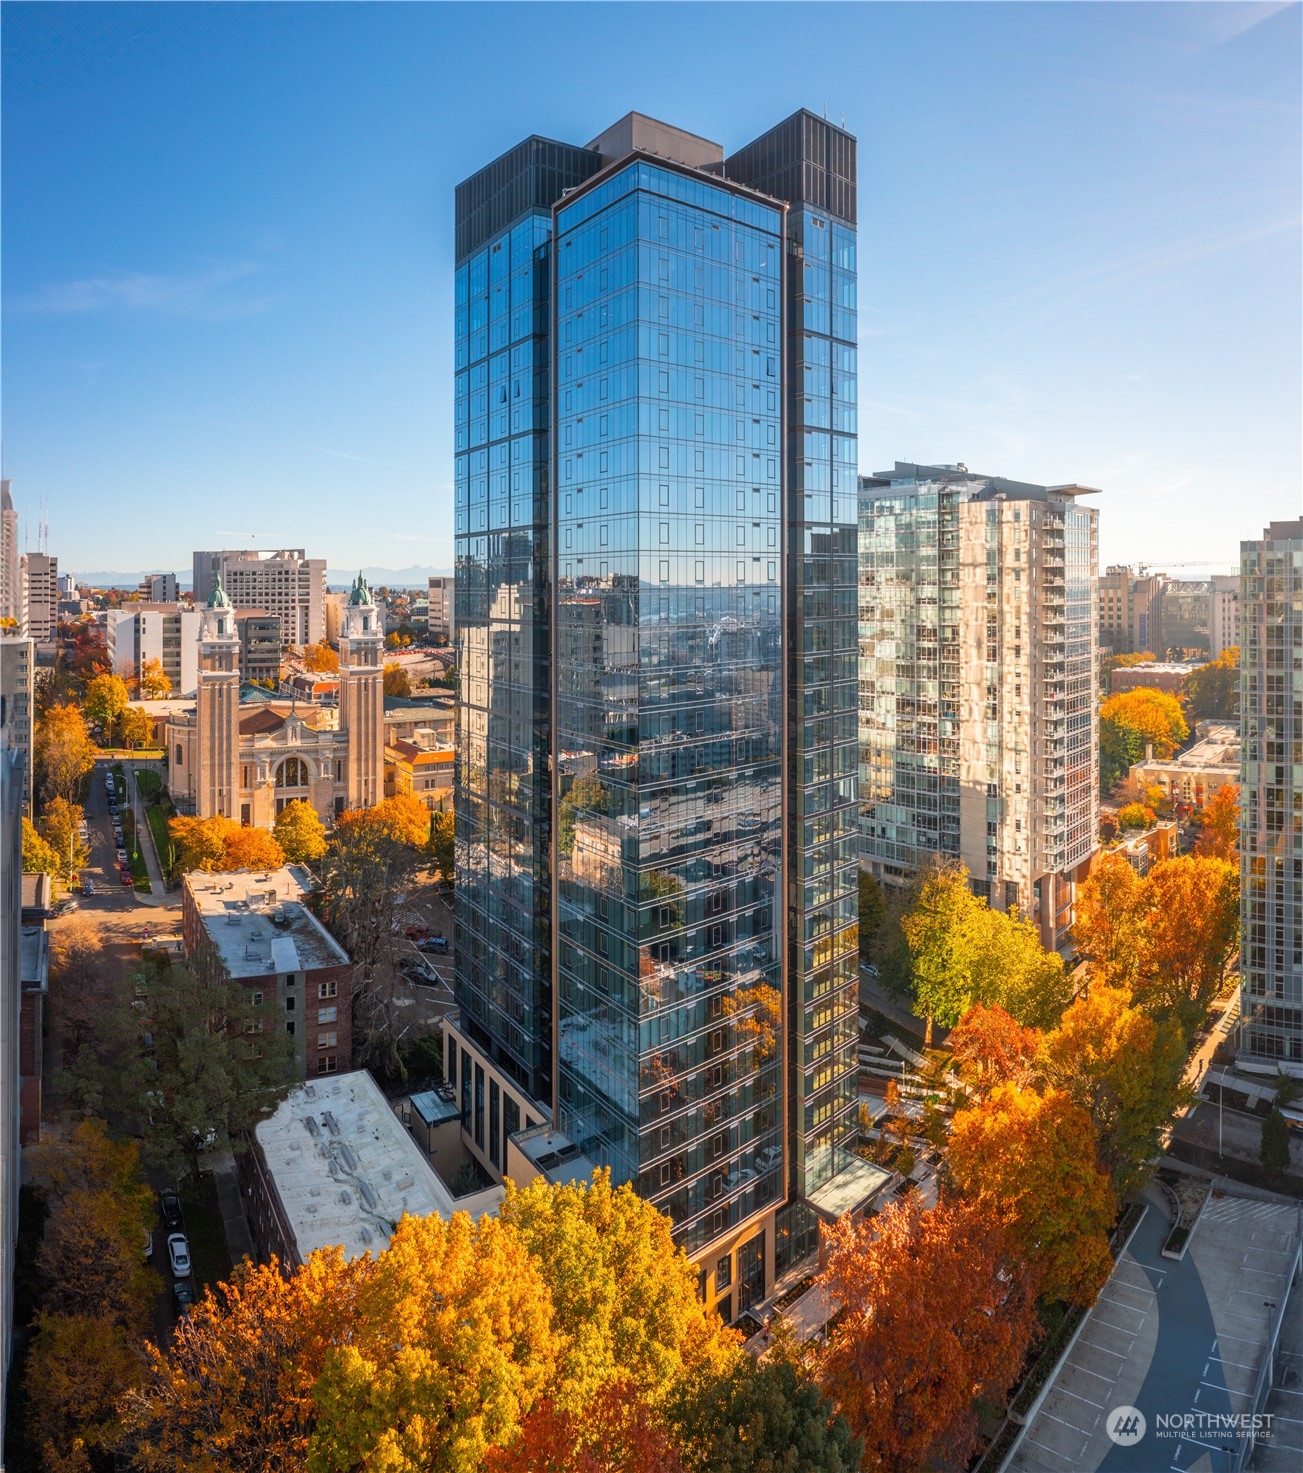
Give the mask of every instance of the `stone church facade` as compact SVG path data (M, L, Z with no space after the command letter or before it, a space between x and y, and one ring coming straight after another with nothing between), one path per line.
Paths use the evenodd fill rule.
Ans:
M340 620L339 706L329 707L280 701L240 705L239 639L234 610L219 581L204 609L199 632L199 665L195 707L168 720L169 790L179 810L205 817L220 815L257 827L271 827L280 811L292 800L308 801L327 825L344 809L375 806L384 797L383 623L362 575L358 576Z

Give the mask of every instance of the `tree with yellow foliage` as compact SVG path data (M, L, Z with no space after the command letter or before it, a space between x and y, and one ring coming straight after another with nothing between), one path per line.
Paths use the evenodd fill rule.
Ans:
M1107 1238L1116 1210L1116 1199L1108 1177L1098 1163L1098 1138L1089 1114L1064 1091L1050 1088L1043 1095L1009 1084L998 1086L983 1104L954 1114L950 1137L950 1167L964 1194L1005 1228L1036 1275L1038 1295L1049 1301L1063 1299L1089 1305L1112 1269Z
M1109 697L1100 708L1100 755L1102 792L1108 793L1133 765L1144 757L1147 745L1152 745L1155 756L1161 759L1169 758L1189 736L1189 729L1179 698L1151 687L1139 687Z
M138 681L139 697L146 700L162 699L168 696L172 689L172 684L164 669L161 661L157 658L148 658L141 664Z
M1089 961L1092 980L1129 989L1135 981L1139 959L1139 937L1141 906L1141 879L1124 855L1106 852L1099 857L1089 876L1079 888L1076 901L1073 940L1079 954Z
M1160 862L1145 877L1140 890L1139 969L1135 992L1136 1003L1154 1016L1175 1016L1189 1038L1201 1023L1225 979L1226 966L1239 946L1240 878L1238 866L1219 858L1189 855Z
M312 1393L318 1413L307 1462L310 1473L333 1473L340 1468L375 1467L390 1473L480 1473L489 1446L510 1440L553 1376L560 1344L552 1325L552 1305L539 1268L516 1231L503 1221L486 1216L475 1224L462 1212L445 1222L437 1216L403 1218L390 1243L358 1285L350 1332L327 1351Z
M313 806L304 800L295 799L285 805L276 818L273 829L274 837L281 847L288 863L314 862L324 856L327 846L325 826Z
M1239 833L1240 811L1238 801L1238 784L1223 784L1209 799L1199 817L1199 829L1194 851L1196 855L1224 860L1237 864L1239 859Z
M238 823L221 815L204 818L178 814L168 820L168 832L175 849L174 872L180 874L199 870L207 872L228 872L239 869L275 869L285 863L284 852L271 832Z
M340 662L338 654L327 642L323 640L305 650L304 661L305 670L311 673L327 674L336 673L340 670Z
M71 803L79 799L83 777L93 768L97 749L89 734L85 719L80 709L72 704L53 705L37 719L35 731L34 765L37 789L44 800L60 796Z

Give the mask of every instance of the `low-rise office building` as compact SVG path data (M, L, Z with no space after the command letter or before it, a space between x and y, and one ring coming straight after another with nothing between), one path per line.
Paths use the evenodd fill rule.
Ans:
M388 741L385 750L385 797L403 794L415 797L434 813L452 809L455 756L455 749L450 743L440 742L430 728L417 728L410 740L396 738Z
M253 1149L238 1157L247 1214L257 1256L264 1261L274 1255L287 1267L300 1266L315 1249L339 1246L349 1259L384 1252L403 1215L451 1217L454 1211L467 1211L474 1218L497 1211L504 1193L500 1185L456 1199L366 1071L354 1071L328 1081L309 1082L292 1090L274 1114L254 1127Z
M1185 681L1192 672L1201 667L1199 662L1153 661L1112 670L1109 675L1110 694L1116 694L1140 688L1150 688L1176 695L1182 694Z
M352 968L350 958L305 905L311 881L306 869L289 865L273 872L194 873L184 876L182 909L185 952L196 966L214 965L252 992L257 1002L274 1003L283 1017L285 1032L295 1039L301 1072L308 1077L346 1072L351 1066Z

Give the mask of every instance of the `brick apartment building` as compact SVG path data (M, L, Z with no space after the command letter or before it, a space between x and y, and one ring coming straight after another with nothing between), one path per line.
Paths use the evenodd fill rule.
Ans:
M196 962L219 966L228 976L253 992L257 1001L276 1004L283 1016L285 1031L296 1040L300 1070L305 1078L351 1070L352 965L348 956L305 905L311 879L302 867L288 866L274 871L215 874L195 872L183 877L183 937L187 957Z

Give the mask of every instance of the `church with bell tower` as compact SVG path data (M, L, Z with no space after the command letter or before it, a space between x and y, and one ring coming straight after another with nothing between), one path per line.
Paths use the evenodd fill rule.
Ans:
M239 665L240 645L233 607L219 580L204 609L200 625L195 707L168 720L169 790L179 809L204 817L219 815L253 826L271 827L282 809L293 800L308 801L327 825L346 809L375 806L384 798L383 630L381 616L363 576L357 575L341 623L338 705L332 706L270 698L242 704Z

